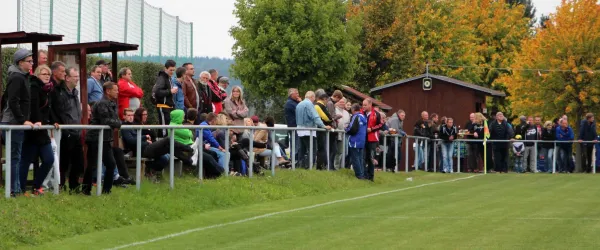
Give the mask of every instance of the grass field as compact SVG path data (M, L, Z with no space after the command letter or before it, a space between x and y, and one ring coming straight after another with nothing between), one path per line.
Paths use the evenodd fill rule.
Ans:
M40 249L109 249L122 246L126 249L407 249L600 249L600 243L596 237L600 230L600 187L598 177L590 175L577 175L517 174L474 176L463 174L447 175L418 173L413 175L413 182L405 181L406 174L383 174L379 184L357 183L362 187L344 188L331 188L332 192L307 196L206 211L196 210L179 212L187 215L162 221L115 227L92 233L87 233L37 246ZM332 182L344 177L351 178L348 173L334 173ZM278 179L284 182L295 173Z

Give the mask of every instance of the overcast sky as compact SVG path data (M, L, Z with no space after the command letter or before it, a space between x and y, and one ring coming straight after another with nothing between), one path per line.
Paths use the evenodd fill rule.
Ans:
M235 0L146 0L147 3L156 7L162 8L165 12L175 16L179 16L182 21L194 23L194 55L199 56L219 57L232 58L231 51L234 41L229 34L230 27L236 24L237 20L233 14ZM14 32L17 28L17 0L2 0L4 10L0 18L0 32ZM556 7L560 4L561 0L533 0L535 6L537 10L537 15L548 14L555 11ZM24 1L36 1L34 0L21 0ZM54 0L57 1L65 1L63 0Z

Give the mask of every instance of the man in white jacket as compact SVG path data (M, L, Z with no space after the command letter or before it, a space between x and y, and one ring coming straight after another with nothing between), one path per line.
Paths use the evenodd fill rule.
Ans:
M342 98L342 99L338 101L335 105L336 114L342 117L338 120L337 127L338 130L345 130L348 125L349 125L351 116L345 108L346 106L346 98ZM343 144L343 138L344 134L338 132L337 141L338 147L338 151L336 152L334 164L335 168L338 169L344 168L348 165L349 161L345 160L346 166L341 166L341 161L342 157L346 157L347 153L347 148L343 151L342 148L347 146Z

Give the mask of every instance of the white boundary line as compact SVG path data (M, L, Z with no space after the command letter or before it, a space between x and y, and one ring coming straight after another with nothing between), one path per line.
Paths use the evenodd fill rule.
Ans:
M108 249L115 250L136 246L143 245L172 238L181 236L200 231L228 226L256 220L282 214L290 213L305 210L316 208L339 203L363 199L382 195L404 191L428 186L452 182L469 179L481 175L471 175L471 176L460 178L444 181L423 184L415 186L381 192L356 197L337 200L313 205L294 209L277 212L274 212L248 218L231 222L196 228L187 230L177 233L170 234L145 241L141 241L119 246Z
M481 217L459 216L379 216L375 215L353 216L314 216L308 215L306 216L273 216L270 218L318 218L327 219L331 218L340 219L387 219L410 220L490 220L490 217ZM600 221L600 218L594 218L584 217L580 218L572 217L517 217L513 218L509 217L501 218L497 217L494 219L503 220L523 220L527 221L532 220L545 220L549 221L572 220L595 221Z

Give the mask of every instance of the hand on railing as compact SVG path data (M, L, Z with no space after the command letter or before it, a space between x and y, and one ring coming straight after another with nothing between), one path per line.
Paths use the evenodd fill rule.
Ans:
M54 123L53 125L55 129L60 129L60 127L58 123Z
M29 121L25 121L23 125L28 125L32 127L35 125Z

